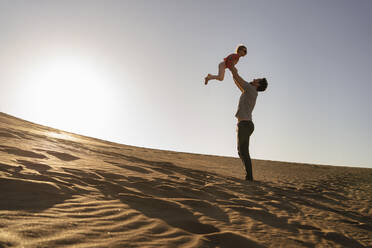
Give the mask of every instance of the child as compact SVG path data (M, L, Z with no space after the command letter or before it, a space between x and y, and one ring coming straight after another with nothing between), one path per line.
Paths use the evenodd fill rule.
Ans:
M208 74L206 78L205 76L205 85L207 85L208 81L214 79L221 81L224 79L225 69L228 68L232 68L230 67L236 65L239 60L239 58L245 56L247 53L247 48L243 45L239 45L236 50L236 53L231 54L225 58L224 59L219 65L219 68L218 75L214 75Z

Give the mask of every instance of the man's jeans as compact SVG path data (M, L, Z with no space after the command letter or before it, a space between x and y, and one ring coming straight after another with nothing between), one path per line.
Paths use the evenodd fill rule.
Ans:
M238 124L238 151L239 155L245 166L246 172L247 172L246 179L247 180L253 180L252 169L252 164L249 151L249 143L250 137L254 130L254 125L252 121L240 121Z

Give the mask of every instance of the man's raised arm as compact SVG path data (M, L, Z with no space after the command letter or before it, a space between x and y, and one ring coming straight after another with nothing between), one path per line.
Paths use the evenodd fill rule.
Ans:
M229 68L233 76L234 81L235 83L242 92L244 92L244 90L249 83L245 81L245 80L241 78L237 71L237 69L233 66Z

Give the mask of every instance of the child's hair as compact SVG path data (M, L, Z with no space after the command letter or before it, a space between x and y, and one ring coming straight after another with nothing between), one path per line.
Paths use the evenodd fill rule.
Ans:
M241 45L238 45L236 49L236 53L240 52L239 51L244 49L247 50L247 49L244 45L240 44Z

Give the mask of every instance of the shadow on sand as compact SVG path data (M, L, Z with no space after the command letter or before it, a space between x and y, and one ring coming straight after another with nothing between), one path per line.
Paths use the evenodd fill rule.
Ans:
M213 221L229 225L231 219L224 209L230 209L240 215L272 227L284 230L294 235L298 234L300 230L310 230L319 239L325 239L341 245L346 245L350 247L364 247L357 241L338 232L325 232L314 226L289 221L289 217L279 216L270 212L267 205L286 212L288 216L300 214L299 205L319 211L341 215L349 218L352 226L372 232L368 223L372 223L372 219L357 212L341 210L338 206L342 206L345 197L337 192L332 192L327 195L321 195L317 189L298 189L289 187L281 188L262 182L247 182L234 178L227 178L217 174L179 167L170 162L152 161L137 157L120 154L123 163L104 161L129 173L127 174L116 174L101 170L62 167L59 171L54 171L47 163L37 163L21 159L16 160L18 166L4 164L0 164L0 171L4 172L9 176L0 179L0 186L2 193L0 197L0 210L21 210L33 212L43 211L76 195L85 195L92 194L89 188L98 189L106 199L116 199L150 218L160 219L169 225L189 233L203 235L206 247L241 247L266 247L246 237L228 232L222 232L215 226L201 222L199 216L205 216ZM43 154L22 150L14 147L0 146L1 151L7 153L25 157L42 159L47 158ZM69 154L46 151L51 155L66 161L72 161L80 158ZM301 243L306 247L314 247L315 243ZM105 154L117 157L116 153L106 152ZM36 173L22 173L26 169ZM266 202L266 206L260 202ZM144 176L150 174L154 176Z

